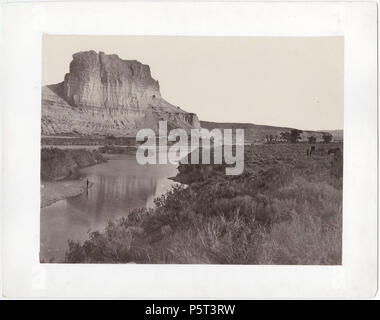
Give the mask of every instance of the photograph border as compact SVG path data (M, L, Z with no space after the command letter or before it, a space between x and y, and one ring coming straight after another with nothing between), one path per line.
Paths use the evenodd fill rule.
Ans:
M377 3L321 3L182 2L178 3L160 2L117 2L111 3L95 2L67 3L37 3L7 4L2 6L2 53L3 151L2 210L3 214L2 245L3 296L8 297L71 297L115 298L225 298L229 299L268 298L369 298L377 291L377 44ZM40 166L41 90L41 40L44 33L52 34L147 35L269 36L313 36L344 35L344 53L344 177L343 200L343 266L216 265L177 265L39 264Z

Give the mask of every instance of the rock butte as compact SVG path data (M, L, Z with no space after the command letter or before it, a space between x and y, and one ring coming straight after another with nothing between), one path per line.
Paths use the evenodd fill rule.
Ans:
M140 128L150 128L158 132L158 120L167 120L169 129L182 128L187 130L201 127L196 114L187 112L169 103L161 97L158 81L152 78L149 66L134 60L122 60L116 54L108 55L101 52L88 51L75 53L70 64L70 72L66 74L63 82L42 87L42 108L41 129L42 135L60 135L65 134L130 136L135 135Z

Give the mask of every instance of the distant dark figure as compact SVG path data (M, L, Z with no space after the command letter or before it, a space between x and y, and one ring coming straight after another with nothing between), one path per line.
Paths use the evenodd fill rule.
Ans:
M333 148L328 150L328 155L333 154L335 155L340 154L341 151L340 148Z
M86 184L87 190L89 187L89 181L90 180L86 179Z
M311 147L307 149L307 156L312 156L313 153L317 153L316 152L315 146L311 146Z
M315 146L311 146L310 151L310 157L314 152L315 154Z
M341 151L340 148L332 148L334 149L329 149L328 151L328 155L333 154L334 156L334 160L337 161L341 159L342 159Z

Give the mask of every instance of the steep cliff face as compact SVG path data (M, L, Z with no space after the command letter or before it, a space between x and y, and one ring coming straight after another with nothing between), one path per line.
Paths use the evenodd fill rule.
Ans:
M135 134L139 128L150 128L157 130L159 120L168 120L168 127L185 129L198 128L200 124L196 114L188 113L164 100L161 96L158 82L152 78L149 66L134 60L122 60L116 55L107 55L102 52L89 51L74 54L70 67L70 71L65 77L64 82L55 85L47 86L42 89L42 135L65 134L97 134L102 135L109 134L124 136Z

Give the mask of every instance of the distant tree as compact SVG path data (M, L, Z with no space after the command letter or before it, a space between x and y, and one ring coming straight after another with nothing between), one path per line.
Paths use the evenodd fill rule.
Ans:
M295 143L302 138L300 136L303 131L301 130L296 129L292 129L290 133L290 141L291 143Z
M286 140L288 143L290 140L290 133L288 132L281 132L280 135L281 139Z
M315 144L317 139L316 138L315 136L309 136L308 138L308 142L311 144Z
M332 141L333 136L329 133L324 133L322 134L322 138L324 142L324 143L328 143Z
M266 142L267 143L273 143L274 141L274 135L272 134L268 135L267 134L265 138Z

